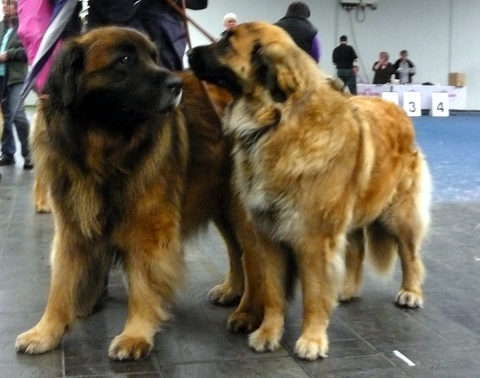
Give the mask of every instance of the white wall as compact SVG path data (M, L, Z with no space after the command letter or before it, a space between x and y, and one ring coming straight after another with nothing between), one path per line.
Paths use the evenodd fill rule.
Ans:
M330 74L336 73L331 62L331 52L338 43L339 35L346 34L349 38L349 43L354 46L360 59L361 70L371 81L373 77L371 67L381 51L389 51L392 62L397 59L400 50L407 49L410 57L417 67L417 73L413 80L420 83L427 82L447 84L448 72L466 72L468 90L467 109L480 111L480 48L478 42L480 38L480 0L378 0L378 9L373 11L367 8L362 22L362 17L356 17L355 11L347 12L340 7L338 0L304 0L310 6L312 15L310 19L318 29L322 44L322 56L320 64ZM283 16L291 0L209 0L208 9L200 11L189 11L189 15L211 34L218 36L223 29L222 22L224 14L231 12L236 13L240 22L245 22L258 20L274 22ZM210 43L191 26L192 45Z

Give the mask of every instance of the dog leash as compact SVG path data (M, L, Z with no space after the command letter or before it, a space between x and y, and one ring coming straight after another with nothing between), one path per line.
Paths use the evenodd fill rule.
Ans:
M82 2L81 3L82 7L79 13L79 17L81 21L81 32L84 33L87 31L88 23L88 18L89 10L88 12L89 6L89 0L78 0Z
M186 13L186 9L185 0L181 0L181 7L173 0L166 0L169 5L182 17L185 23L186 28L187 40L190 49L192 47L187 26L187 21L197 28L205 37L211 41L209 42L213 42L217 39L210 34L202 27L190 17Z

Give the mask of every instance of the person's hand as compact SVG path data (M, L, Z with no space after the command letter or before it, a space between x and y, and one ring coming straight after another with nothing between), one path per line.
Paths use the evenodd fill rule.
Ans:
M7 56L6 52L2 52L4 53L0 53L0 62L5 62L7 60Z

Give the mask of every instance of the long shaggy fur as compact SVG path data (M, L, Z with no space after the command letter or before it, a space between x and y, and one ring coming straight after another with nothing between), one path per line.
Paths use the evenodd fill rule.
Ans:
M46 211L51 207L55 222L55 233L51 256L51 286L45 314L37 325L17 338L16 349L29 354L43 353L56 347L62 335L73 323L76 317L88 315L104 295L110 268L114 259L120 259L125 270L129 290L128 315L123 332L113 340L108 353L113 360L136 359L146 356L152 350L154 333L169 316L168 309L182 280L184 269L182 239L212 220L218 227L224 237L233 261L240 267L240 244L231 227L244 219L241 213L230 216L230 141L222 135L220 122L198 80L189 72L176 75L158 66L154 45L138 32L128 29L110 27L92 31L67 43L56 59L43 96L40 100L32 141L37 178L36 189L38 209ZM243 275L235 273L216 294L215 301L231 302L243 292ZM210 85L208 91L221 113L231 98L229 93ZM181 87L183 91L182 102L178 105Z
M255 22L240 25L215 44L194 48L189 57L191 66L198 77L219 85L231 92L234 98L224 119L224 128L234 139L233 153L235 165L234 180L243 205L255 225L259 252L250 258L263 267L263 291L255 301L263 303L263 320L260 327L249 338L250 346L259 351L275 349L281 341L286 303L285 287L291 259L284 251L289 250L298 268L298 275L302 288L304 308L302 332L294 350L302 358L310 360L326 356L328 348L327 325L338 298L348 300L357 296L360 286L363 259L367 249L379 271L390 269L396 254L401 258L404 279L396 300L399 305L417 307L423 304L421 285L423 278L423 267L420 257L420 247L428 226L430 178L423 155L415 144L412 123L403 110L393 104L380 99L346 95L336 87L335 82L322 71L309 56L300 49L282 29L268 24ZM258 316L249 302L256 295L246 292L240 306L229 321L235 329L250 328Z

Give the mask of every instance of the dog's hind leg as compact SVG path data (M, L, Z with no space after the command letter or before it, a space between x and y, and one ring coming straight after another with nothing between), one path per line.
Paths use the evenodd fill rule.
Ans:
M76 315L81 318L89 315L100 308L108 292L108 279L115 253L113 249L101 244L93 249L88 257L90 260L86 268L86 272L82 281L79 286L78 291L76 309Z
M428 169L420 153L414 155L414 161L412 165L412 176L407 179L405 184L400 186L393 203L382 218L386 222L388 229L392 231L398 243L398 252L401 262L403 276L401 289L396 297L396 303L401 306L410 307L423 307L422 285L424 276L424 267L421 260L420 253L421 245L428 230L430 219L429 213L431 184Z
M236 211L230 211L231 216L224 214L218 214L214 220L214 223L221 234L226 245L229 259L229 270L224 282L212 288L208 294L208 298L212 303L220 305L230 305L238 303L242 296L244 291L244 273L242 263L242 239L246 238L250 239L250 235L246 235L242 226L245 221L246 216L240 204L231 204L230 206L237 206Z
M29 354L37 354L49 351L56 348L62 336L75 319L75 310L78 286L85 277L88 261L85 255L88 251L85 243L77 238L77 232L70 230L65 226L59 227L57 223L57 229L54 240L51 261L51 284L46 308L43 316L37 325L28 331L18 336L15 345L17 351Z
M228 329L235 332L245 331L246 332L253 332L259 327L263 319L263 315L265 298L264 287L265 277L264 273L265 263L262 257L262 253L268 253L269 248L277 248L265 239L260 237L257 233L255 226L247 218L243 208L235 213L243 216L236 223L236 229L243 253L242 259L245 285L245 289L239 305L236 310L228 319Z
M346 266L345 276L342 289L339 296L339 301L349 301L358 298L363 276L363 264L365 253L365 240L363 228L352 231L349 235L348 234L345 258L345 268Z
M51 211L49 194L47 185L36 175L33 188L34 198L35 209L37 213L50 213Z

